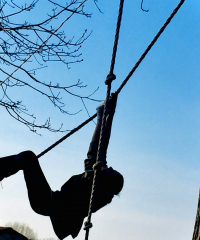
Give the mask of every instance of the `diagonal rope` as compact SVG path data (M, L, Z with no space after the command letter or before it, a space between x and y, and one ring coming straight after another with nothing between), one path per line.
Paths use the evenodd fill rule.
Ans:
M125 79L117 90L116 93L119 94L122 89L128 81L140 64L146 56L147 54L155 43L166 28L172 19L178 11L182 5L185 1L186 0L181 0L177 6L173 11L169 17L161 28L156 35L152 41L141 56L134 66Z
M131 77L137 68L145 57L151 48L155 43L165 29L166 27L174 16L178 11L184 2L186 0L181 0L170 16L166 21L165 23L156 35L152 41L141 56L130 72L117 90L117 94L119 94L120 93L122 89ZM66 139L74 133L80 129L95 118L98 115L94 114L84 122L67 134L62 138L38 155L38 157L41 157L60 143ZM168 23L166 26L167 21ZM162 32L161 30L162 28Z
M200 190L199 193L198 203L197 207L196 218L194 227L192 240L199 240L200 238L199 230L200 228Z
M89 230L92 226L91 219L93 207L94 198L95 194L97 181L98 177L98 170L101 166L101 164L98 165L100 158L101 160L102 139L104 131L105 125L106 110L107 110L109 99L111 87L111 82L116 78L114 74L113 73L116 55L118 39L119 37L119 29L121 24L121 20L123 8L123 4L124 0L121 0L119 9L118 18L116 29L115 40L114 44L112 57L110 71L105 82L108 85L107 90L105 103L102 123L101 130L100 140L98 148L96 164L96 168L94 168L94 175L91 196L90 201L87 221L85 222L85 226L84 230L86 230L85 239L86 240L88 240L89 234ZM177 6L173 11L162 27L156 35L152 41L141 56L120 86L116 92L116 94L119 94L122 89L128 81L138 67L152 47L158 39L180 8L185 1L186 0L181 0ZM39 157L43 155L57 145L75 132L77 131L89 122L95 117L96 117L96 114L95 114L87 120L58 141L46 150L44 151L40 154L37 156ZM121 13L121 17L119 16ZM107 163L102 163L105 164Z
M97 115L98 114L95 114L93 115L81 124L79 125L68 133L63 137L57 141L53 144L38 155L37 154L37 158L39 158L48 152L63 141L76 132L88 123L94 119Z

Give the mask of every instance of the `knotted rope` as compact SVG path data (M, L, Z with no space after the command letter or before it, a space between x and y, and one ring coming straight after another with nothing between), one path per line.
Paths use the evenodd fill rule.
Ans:
M108 86L107 89L106 98L103 117L101 133L103 133L105 121L105 113L108 106L108 100L110 95L111 85L112 80L116 78L114 74L113 73L116 55L118 39L119 37L119 30L120 28L122 15L123 7L124 0L121 0L120 3L118 18L116 29L115 39L111 63L110 72L107 77L105 82ZM116 94L119 94L122 89L128 81L138 67L152 47L158 39L180 8L185 1L186 0L181 0L177 6L173 11L169 17L156 35L144 52L134 66L122 83L118 89L117 88ZM97 154L97 162L96 165L97 169L95 169L94 170L94 176L91 196L88 214L88 218L86 222L85 223L85 228L84 228L86 231L85 240L88 240L89 233L89 229L92 227L91 218L93 206L93 201L96 187L97 175L97 170L99 168L105 164L106 163L99 162L98 160L101 159L101 141L100 141ZM96 114L95 114L89 118L84 122L63 137L48 148L42 152L37 156L38 158L42 156L56 146L67 138L80 129L92 120L98 115ZM102 135L101 138L99 139L102 139Z
M172 13L166 21L165 23L156 35L152 41L141 56L137 62L124 80L120 86L117 90L116 93L119 94L122 89L128 81L140 64L146 56L149 51L155 43L167 26L170 22L171 20L178 11L182 5L185 1L186 0L181 0L177 6L173 11ZM37 156L39 158L48 152L52 149L70 136L74 133L81 129L81 128L94 119L97 115L96 113L90 117L85 121L81 124L72 130L59 140L46 149Z
M101 161L101 157L103 141L104 133L106 122L106 115L108 107L110 95L111 88L111 84L114 79L116 79L116 77L113 72L115 63L117 49L119 37L119 33L122 19L123 9L124 0L120 0L118 15L118 17L116 27L114 43L112 56L111 59L110 71L108 75L107 76L105 83L107 85L107 89L103 115L101 127L99 142L97 153L97 157L95 166L94 167L94 174L91 195L89 206L87 222L86 220L84 230L86 230L85 239L86 240L88 240L89 234L89 230L92 226L91 219L94 201L94 197L95 195L98 177L99 170L100 170L102 166L106 166L106 161L104 162Z

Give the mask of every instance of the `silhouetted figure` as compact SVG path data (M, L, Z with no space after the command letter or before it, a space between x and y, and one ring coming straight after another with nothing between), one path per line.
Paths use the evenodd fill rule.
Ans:
M62 186L60 191L52 191L42 171L36 155L31 151L22 152L16 155L0 158L0 181L16 173L20 170L23 170L29 197L30 204L33 210L37 213L46 216L50 216L51 221L55 232L59 239L62 239L70 235L74 238L77 236L83 223L84 218L87 217L93 179L93 171L92 167L96 161L96 158L102 119L104 103L97 108L97 123L88 152L87 157L84 162L85 166L85 172L73 176ZM120 192L123 186L123 176L112 168L109 168L105 165L101 170L99 174L97 189L94 200L93 213L112 201L112 198ZM116 96L113 96L109 103L109 110L106 117L106 127L101 158L106 164L106 153L110 136L112 121L116 104Z

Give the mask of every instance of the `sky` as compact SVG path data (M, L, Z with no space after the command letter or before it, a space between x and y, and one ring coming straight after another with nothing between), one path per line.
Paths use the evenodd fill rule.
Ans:
M90 239L112 239L143 240L147 238L151 240L175 240L179 239L186 240L191 239L195 220L200 180L200 81L200 48L199 44L200 38L200 2L196 0L186 0L179 11L120 93L113 125L111 138L108 151L108 165L122 173L125 180L123 189L119 197L115 197L112 203L91 216L93 227L90 231ZM112 48L119 1L97 1L103 13L99 12L92 1L88 0L86 4L87 9L93 13L92 18L75 17L66 23L65 30L69 34L77 36L86 28L93 33L83 45L82 50L84 61L79 64L73 64L69 70L63 65L55 63L39 71L37 76L51 81L70 82L79 79L89 86L82 90L85 95L100 87L94 97L103 100L107 91L104 81L109 71ZM114 74L118 77L112 84L112 91L116 90L127 75L165 21L179 2L175 0L145 0L143 7L150 12L143 12L140 8L141 1L125 0L124 9ZM95 124L90 123L38 160L53 191L57 190L73 175L84 171L83 161L86 157L88 148ZM22 170L15 175L2 181L0 188L0 226L4 226L8 222L18 221L26 223L37 232L39 238L51 237L57 239L52 228L49 218L36 214L30 206ZM0 117L0 141L1 157L18 153L25 150L31 150L38 154L65 134L41 131L42 136L33 133L26 127L15 120L1 106ZM62 122L67 129L72 129L88 118L80 99L73 99L64 95L67 109L73 112L83 109L79 114L72 116L63 115L40 96L30 92L24 93L23 97L39 120L51 117L53 126L59 126ZM99 102L85 101L89 112L92 116ZM82 229L76 240L84 239L85 233ZM70 235L67 239L72 239Z

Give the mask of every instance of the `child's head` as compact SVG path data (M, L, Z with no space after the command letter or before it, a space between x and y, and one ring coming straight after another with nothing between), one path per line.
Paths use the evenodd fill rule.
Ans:
M94 212L98 210L112 201L112 199L114 196L119 194L123 187L124 181L124 179L122 175L111 167L109 168L102 168L99 174L97 184L95 196L93 212L94 210Z
M105 190L113 193L113 195L115 195L119 194L123 187L124 182L124 178L123 177L119 172L115 170L111 167L107 168L102 168L101 171L99 179L99 181L102 181L99 184L103 186Z

